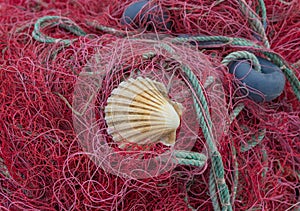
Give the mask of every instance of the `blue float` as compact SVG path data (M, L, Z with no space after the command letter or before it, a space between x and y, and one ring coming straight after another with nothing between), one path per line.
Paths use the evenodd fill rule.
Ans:
M165 22L169 19L169 15L165 12L162 12L162 8L156 4L151 3L147 0L142 0L133 3L128 6L125 10L123 14L121 19L121 23L124 25L129 25L135 28L137 28L142 27L143 23L147 23L152 22L156 25L154 26L161 29L170 29L171 27L171 22Z
M240 87L244 87L244 94L248 94L248 97L256 102L267 102L271 101L279 96L283 92L285 84L285 77L280 68L271 62L261 57L257 57L259 62L261 66L261 72L254 70L249 60L240 60L229 63L228 67L230 73L234 74L236 78L240 81Z

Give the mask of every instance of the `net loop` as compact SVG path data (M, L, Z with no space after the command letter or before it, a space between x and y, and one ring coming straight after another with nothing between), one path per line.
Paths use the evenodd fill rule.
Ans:
M65 17L57 16L45 16L43 17L38 19L34 25L34 29L32 33L33 38L38 41L40 42L47 43L62 43L68 45L77 40L78 39L60 39L51 37L46 35L41 32L43 28L56 26L57 25L74 34L78 36L85 36L86 34L83 29L71 20Z

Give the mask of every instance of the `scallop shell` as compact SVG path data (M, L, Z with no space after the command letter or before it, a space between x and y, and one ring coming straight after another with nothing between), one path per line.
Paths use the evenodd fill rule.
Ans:
M167 94L167 90L163 84L147 78L138 77L136 80L131 78L126 81L121 82L117 88L113 90L111 95L107 101L107 105L105 108L105 119L108 127L107 131L112 137L115 142L120 142L119 148L120 147L124 146L124 143L136 143L140 145L144 144L161 142L165 145L170 146L175 144L176 135L176 131L179 126L183 108L181 104L171 101Z

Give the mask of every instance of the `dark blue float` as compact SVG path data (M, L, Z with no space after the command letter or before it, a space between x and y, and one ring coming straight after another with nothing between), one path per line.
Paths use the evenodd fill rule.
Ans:
M138 28L146 26L148 22L153 22L156 28L161 29L170 29L171 27L171 22L167 20L169 19L169 15L164 11L162 9L159 5L155 4L152 3L147 0L143 0L132 3L125 10L122 16L121 23L124 25L129 25L135 28Z
M229 72L235 75L236 78L241 82L238 84L248 90L244 90L244 94L249 93L248 97L256 102L267 102L271 101L279 96L283 92L285 84L285 77L280 68L271 62L261 57L257 57L259 62L261 66L261 72L254 70L249 60L240 60L229 63L228 68L229 66Z

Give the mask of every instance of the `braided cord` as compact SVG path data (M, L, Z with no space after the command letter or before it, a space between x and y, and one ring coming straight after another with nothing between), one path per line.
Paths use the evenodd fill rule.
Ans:
M261 37L263 41L264 46L268 48L270 47L270 45L265 32L265 29L262 23L259 19L258 15L250 8L244 0L239 0L239 1L241 8L242 13L247 17L248 17L248 21L253 30L255 30Z
M276 54L271 52L263 52L264 54L270 58L273 63L280 67L280 68L284 73L291 85L293 90L299 101L300 101L300 82L299 80L293 71L288 67L287 66L283 60Z
M205 95L201 86L196 76L186 64L181 64L182 70L190 83L194 92L193 99L198 119L209 149L209 155L211 159L212 165L210 172L209 183L210 185L209 190L214 209L217 210L232 210L229 191L224 178L224 167L221 156L213 140L212 129L212 123ZM196 36L186 38L182 37L172 39L172 43L185 42L191 39L195 41L207 41L220 42L226 45L237 46L237 47L246 46L250 47L265 54L275 64L281 68L289 81L295 94L300 102L300 83L294 72L285 64L284 60L275 53L267 51L262 47L249 40L241 38L235 38L223 36ZM86 34L82 29L73 22L67 18L56 16L45 16L36 21L32 34L33 38L40 42L49 43L55 43L60 42L68 45L78 39L58 39L47 36L41 32L41 28L58 25L78 36L85 36ZM263 0L258 0L262 14L262 23L254 11L248 6L244 0L239 0L242 12L249 17L249 22L251 26L262 38L265 47L268 48L270 47L265 31L266 23L266 14L265 5ZM204 166L207 160L206 156L200 153L183 151L175 151L174 153L176 160L179 164L196 166L200 167ZM256 70L260 72L260 67L259 63L254 55L248 52L243 51L239 51L228 55L221 63L226 64L236 58L246 58L252 60ZM94 25L97 29L114 34L123 34L123 32L112 28L99 25ZM236 170L235 175L234 190L232 202L233 203L236 190L238 173ZM161 44L162 47L174 55L174 50L167 44ZM232 153L235 155L235 148Z
M101 25L95 21L91 22L92 21L87 21L86 24L100 31L110 34L116 35L118 36L125 37L129 35L133 35L137 33L136 31L125 31L119 30L114 28Z
M78 40L76 39L59 39L50 37L45 35L41 32L41 28L49 26L53 26L59 24L59 26L69 31L78 36L84 36L87 34L81 28L72 21L69 19L64 17L58 16L45 16L43 17L38 19L34 25L34 29L32 33L33 38L36 40L40 42L49 43L54 43L61 42L67 45L71 44L72 42ZM57 20L54 22L49 22L49 21Z
M207 102L201 86L196 76L186 64L181 64L182 70L191 85L194 92L194 96L193 97L195 108L200 126L209 149L209 156L211 157L212 165L213 178L210 182L213 187L210 187L210 191L211 191L216 187L218 189L218 193L221 202L222 210L232 210L229 191L224 178L224 167L221 156L213 140L213 137L211 129L212 125L211 117L210 116ZM167 44L160 44L160 46L172 54L176 60L176 52ZM212 196L213 203L217 203L216 196L211 192L211 196ZM213 206L217 208L220 205L214 204Z
M300 102L300 82L296 75L295 74L292 69L289 68L282 58L275 53L274 52L266 51L260 46L256 44L249 40L242 38L237 38L222 36L198 36L192 37L192 36L188 38L181 37L179 38L175 38L171 41L174 43L183 42L185 42L192 39L192 40L199 41L219 41L225 44L240 47L244 46L251 47L258 51L262 52L264 54L275 64L279 67L280 67L283 72L291 85L294 92L294 93Z
M205 164L207 160L207 157L203 154L195 152L185 151L180 150L176 150L175 152L174 150L174 156L176 157L176 161L179 163L177 164L188 165L200 167L203 167Z
M233 61L237 59L248 59L252 61L254 69L258 71L259 72L261 72L261 67L257 58L254 54L248 51L236 51L229 54L223 59L221 63L224 65L228 65L231 61Z
M266 7L264 1L265 0L258 0L259 5L261 12L261 16L262 22L264 29L265 30L266 30L267 24L266 20L267 21Z
M235 38L223 36L196 36L194 37L190 37L186 38L182 37L173 39L172 42L184 42L188 41L192 39L196 41L215 41L220 42L224 44L236 46L247 46L252 47L260 51L270 58L273 62L281 68L286 76L291 85L293 90L299 101L300 101L300 83L298 79L292 70L285 65L283 60L276 54L271 52L267 52L263 50L261 46L257 45L251 41L246 39L240 38ZM64 17L58 16L45 16L39 19L38 19L34 26L34 29L32 33L33 38L40 42L49 43L54 43L61 42L67 45L78 39L59 39L50 37L45 35L41 32L41 28L48 26L52 26L57 24L61 27L79 36L85 36L86 34L82 29L69 19ZM101 26L102 25L97 25L97 29L98 28L105 31L110 31L118 34L120 32L113 29L113 28ZM62 24L58 21L48 23L54 20L62 20ZM244 1L240 1L246 8ZM263 6L260 7L264 8Z
M182 69L187 76L194 90L201 90L201 92L195 92L200 94L199 99L199 103L194 97L194 102L199 122L201 127L208 146L210 151L210 156L212 160L212 169L213 175L210 175L215 179L210 179L210 193L212 198L214 209L217 210L221 206L217 202L216 195L212 190L218 188L221 202L222 210L232 210L230 202L230 196L228 188L225 182L224 175L224 168L221 156L217 149L217 148L213 140L212 134L210 128L211 121L209 113L206 117L207 121L206 122L203 114L200 109L201 104L205 114L206 113L205 109L207 105L206 99L202 92L200 85L197 81L196 76L192 72L186 65L182 65Z
M216 151L216 147L213 141L212 133L211 130L212 122L209 114L208 105L203 92L197 78L196 77L187 65L182 65L182 69L186 75L193 88L195 92L196 96L193 96L194 103L199 122L201 126L203 133L204 136L211 151ZM203 113L205 114L203 116L202 112Z
M217 196L217 188L215 180L214 173L213 169L211 167L210 171L209 180L209 192L212 203L214 210L215 211L219 211L221 210L220 205L220 203Z

